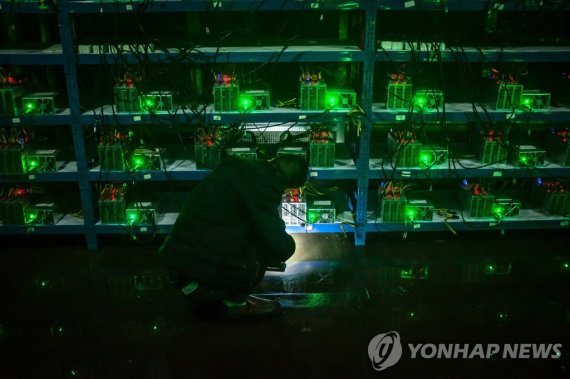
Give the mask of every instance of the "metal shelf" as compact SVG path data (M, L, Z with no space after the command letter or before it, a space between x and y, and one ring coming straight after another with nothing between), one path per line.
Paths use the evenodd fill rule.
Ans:
M211 170L198 170L194 161L188 160L177 160L168 164L166 170L160 171L100 171L98 167L91 169L89 175L89 180L98 182L117 181L168 181L172 180L177 181L185 181L202 180L211 173ZM310 176L316 179L356 179L357 175L356 168L352 160L336 160L335 167L327 168L310 168Z
M66 234L81 234L85 233L85 229L83 221L84 219L67 214L62 216L55 214L54 216L58 222L53 225L14 225L8 224L6 225L0 224L0 235L43 235Z
M4 49L0 50L0 65L63 65L64 60L61 44L57 44L41 49Z
M526 230L535 229L568 229L570 224L570 217L550 216L546 211L531 209L522 209L520 217L514 218L507 218L500 222L492 218L484 219L476 219L465 217L465 222L461 219L448 220L448 224L456 231L473 231L511 229L522 229ZM372 216L366 226L366 232L396 232L437 231L449 231L442 217L438 215L434 215L434 220L430 221L416 222L408 224L400 223L382 223L380 218L375 223Z
M194 47L186 49L170 48L165 50L145 51L141 45L140 51L123 51L119 53L95 53L81 52L85 50L81 45L78 56L78 63L86 65L115 64L138 64L143 60L147 62L169 64L174 62L181 63L180 57L184 57L187 62L212 64L217 63L251 63L274 62L288 63L293 62L347 62L362 61L364 57L364 52L356 46L348 46L335 45L325 46L317 44L313 45L293 46L256 46L234 47Z
M0 178L0 183L27 182L76 182L78 179L77 163L73 161L67 162L58 161L57 163L58 171L52 172L31 172L21 175L2 175Z
M569 10L568 3L562 7L558 6L542 6L536 2L538 4L530 4L526 1L504 1L498 0L494 1L480 0L448 0L444 1L422 0L409 1L393 0L383 0L378 2L378 10L433 11L481 11L485 10L512 11L528 11L547 10L556 11L564 9Z
M15 0L10 1L0 1L0 13L8 13L6 14L15 13L50 13L52 14L56 12L56 9L51 6L44 6L38 5L39 1L23 2Z
M62 125L70 124L71 119L70 116L70 112L69 108L58 110L58 113L52 114L27 114L15 116L7 115L0 115L0 123L11 126L12 125L19 126L17 125L34 126Z
M556 107L550 107L548 111L537 111L531 112L522 110L508 111L499 111L492 109L495 106L490 106L485 110L479 105L475 106L475 113L471 103L446 103L445 108L445 121L450 122L491 121L496 122L507 121L523 123L538 122L570 122L570 108ZM374 122L407 122L411 116L413 121L438 122L443 120L443 111L414 111L413 114L406 110L390 110L386 109L386 105L382 103L375 103L373 107Z
M141 12L184 12L195 11L199 12L210 11L214 12L237 11L301 11L318 10L322 11L331 10L341 10L362 9L362 1L327 0L326 2L315 0L311 1L299 0L227 0L220 1L204 0L194 0L190 1L176 0L158 1L156 0L147 2L140 1L124 2L76 1L69 1L67 6L70 11L74 13L118 13Z
M524 46L520 47L492 47L480 48L468 47L464 48L454 47L448 47L441 51L441 59L446 62L452 62L460 60L462 62L495 62L518 61L543 62L565 62L570 60L570 47L566 46ZM376 61L381 62L389 62L393 61L402 62L414 61L433 62L438 62L438 56L434 51L406 50L389 50L378 50L376 54Z
M99 221L95 226L96 232L99 234L160 234L170 233L176 220L178 213L164 213L157 216L157 221L155 225L149 224L138 225L118 224L101 224ZM289 226L286 228L287 232L293 234L316 233L341 233L354 231L354 227L348 224L335 223L337 224L315 224L303 226Z
M570 176L570 167L564 166L549 162L545 162L545 166L537 167L520 168L509 164L502 164L484 165L480 162L474 159L464 159L454 160L441 165L434 165L428 169L413 167L398 167L394 171L389 161L384 160L384 169L382 172L382 159L371 159L370 164L369 179L384 179L383 171L388 178L397 179L417 179L421 180L426 179L459 178L457 179L480 177L496 178L505 177L511 178L518 177L561 177Z
M268 110L245 112L215 112L212 105L207 106L199 111L199 116L194 114L191 110L181 107L173 112L161 111L150 113L136 113L116 112L114 105L108 105L82 113L83 124L91 124L102 120L105 124L128 125L159 123L168 123L195 124L200 125L204 123L268 123L307 122L331 121L344 119L350 110L345 109L322 111L307 111L290 108L280 108L272 107Z

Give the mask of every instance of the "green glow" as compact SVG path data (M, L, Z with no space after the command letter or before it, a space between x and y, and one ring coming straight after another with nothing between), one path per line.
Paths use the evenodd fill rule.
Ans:
M564 271L569 271L570 269L570 263L568 262L563 262L561 265L561 270Z
M409 312L408 315L410 319L414 318L415 317L415 313L412 311L413 312Z
M31 111L31 110L35 109L36 105L35 102L26 102L25 107L25 108L27 111Z
M250 96L246 96L242 95L241 97L240 95L240 101L241 107L245 110L249 109L252 107L253 103L253 98Z
M422 96L418 97L417 97L415 101L415 104L420 107L424 107L426 103L426 98Z
M57 331L60 333L63 333L64 330L63 327L58 327Z
M127 211L127 219L130 221L128 222L133 222L137 220L138 216L138 212L135 210L131 210Z
M525 155L523 155L519 157L519 161L522 163L527 163L528 161L528 157Z
M71 376L76 376L77 375L77 371L73 370L70 371Z
M26 211L25 214L25 221L26 223L30 223L37 219L38 217L38 213L36 212Z
M156 325L152 325L154 326L152 327L154 331L157 331L158 330L158 326L155 324Z
M420 160L424 165L428 166L432 164L432 155L429 153L421 153L420 158Z
M135 169L137 169L143 166L144 166L145 161L143 156L139 155L133 155L131 159L132 167Z
M45 288L47 285L48 284L47 281L41 281L40 284L40 286Z
M29 159L28 162L28 164L30 168L34 168L38 166L39 165L39 161L36 159Z
M143 96L140 101L141 105L141 109L142 108L146 110L151 110L155 108L156 108L157 104L156 99L152 96Z
M488 273L494 273L496 270L496 265L494 264L487 264L485 267L485 271Z
M406 211L406 215L409 220L414 220L416 216L417 213L415 208L407 208Z
M313 210L312 210L308 212L308 222L310 223L314 223L318 218L318 212Z
M492 212L497 215L500 216L502 216L503 215L505 210L504 207L503 207L499 205L494 205L492 209Z
M508 318L508 314L505 312L500 312L497 314L497 318L502 321L507 320Z

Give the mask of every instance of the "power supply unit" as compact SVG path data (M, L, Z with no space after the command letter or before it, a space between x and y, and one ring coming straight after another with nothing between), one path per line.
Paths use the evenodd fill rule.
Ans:
M245 111L256 110L268 110L270 107L270 92L266 90L250 90L243 92L241 92L239 98L240 108Z
M443 164L448 162L449 152L447 148L442 146L432 145L422 145L420 152L420 159L419 157L420 166L430 167L430 166Z
M22 108L23 113L28 114L52 114L56 113L55 98L57 94L56 92L43 92L39 93L34 93L26 95L22 97Z
M234 148L230 148L226 149L226 154L229 156L238 157L236 158L244 159L257 160L257 152L255 148L247 147L238 147Z
M36 203L28 206L24 208L24 216L25 224L48 225L54 224L54 215L55 203Z
M153 149L141 148L136 148L131 155L130 160L131 170L161 170L163 167L162 154L163 150L158 148Z
M521 202L508 197L496 197L493 205L492 212L493 216L499 219L502 219L508 217L516 217L520 215L521 206Z
M141 110L146 111L152 112L159 111L169 111L169 112L174 110L173 99L173 91L152 91L147 93L140 96L140 106Z
M405 213L406 221L433 221L434 207L433 203L427 200L415 199L410 199L407 203Z
M538 167L543 166L545 161L546 151L531 145L520 145L513 148L512 155L512 162L514 166L519 167Z
M127 221L129 225L149 224L156 225L157 217L157 212L156 203L152 202L138 202L129 204L125 212Z
M303 157L305 160L307 156L307 151L305 147L280 147L277 152L277 156L288 155L297 155Z
M524 90L522 93L520 105L521 108L534 111L543 111L548 110L550 105L551 95L550 93L536 90Z
M329 108L334 109L350 109L357 105L357 98L355 90L329 90L326 94L327 104Z
M57 156L59 151L55 149L49 149L45 150L35 150L27 153L24 159L25 159L26 166L29 172L35 171L36 172L52 172L57 171Z
M442 109L444 100L444 96L443 91L431 89L426 90L419 90L415 92L414 99L414 107L419 109L428 110L433 110Z
M307 210L307 224L329 224L335 222L336 214L336 208L333 202L329 200L315 200L309 202Z

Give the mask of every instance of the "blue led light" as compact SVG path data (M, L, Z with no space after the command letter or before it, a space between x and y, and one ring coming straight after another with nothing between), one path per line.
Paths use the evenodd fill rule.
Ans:
M541 186L542 184L543 183L541 178L537 178L537 179L536 181L537 185Z
M468 183L467 179L463 179L462 183L465 188L468 184Z

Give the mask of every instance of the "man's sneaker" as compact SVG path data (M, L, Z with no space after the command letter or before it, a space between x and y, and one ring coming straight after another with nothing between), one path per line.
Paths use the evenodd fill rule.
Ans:
M261 308L267 308L276 309L280 308L280 304L278 300L275 300L267 299L253 295L249 295L246 299L246 302L250 303Z
M233 303L225 301L221 302L221 315L223 319L231 320L252 319L265 317L279 314L280 308L279 302L274 300L268 300L249 295L244 303Z

